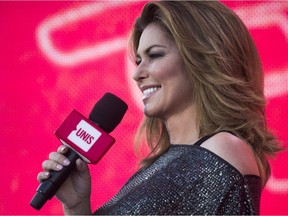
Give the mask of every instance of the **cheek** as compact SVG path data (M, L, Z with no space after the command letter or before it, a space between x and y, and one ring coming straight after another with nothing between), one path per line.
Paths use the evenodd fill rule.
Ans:
M154 68L153 72L154 77L160 81L163 82L167 80L175 79L175 76L177 72L177 68L175 68L170 64L166 62L166 63L160 65L160 64Z
M164 82L172 80L179 82L186 82L188 77L184 64L182 60L179 56L180 55L172 55L167 58L157 61L155 61L155 63L150 65L150 75L161 82Z
M175 75L173 80L174 84L175 91L177 91L177 92L182 99L186 97L188 98L192 98L194 94L193 92L194 92L193 82L192 82L190 77L188 75L186 71L181 70L179 71L178 69L177 73L175 70L175 74L177 74L177 76Z

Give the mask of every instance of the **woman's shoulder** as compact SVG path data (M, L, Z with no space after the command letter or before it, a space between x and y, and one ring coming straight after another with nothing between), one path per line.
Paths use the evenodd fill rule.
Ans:
M226 161L234 167L243 175L255 175L259 176L259 170L257 165L257 161L253 151L249 144L240 138L228 132L220 132L211 137L201 144L201 147L207 149L220 157Z

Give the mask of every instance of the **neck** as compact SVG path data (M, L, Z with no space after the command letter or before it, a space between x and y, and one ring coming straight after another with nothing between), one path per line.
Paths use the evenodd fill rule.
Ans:
M171 144L186 144L191 145L195 143L199 138L198 131L196 125L196 113L193 108L192 110L187 110L182 112L177 115L174 115L165 121L165 125L169 134Z

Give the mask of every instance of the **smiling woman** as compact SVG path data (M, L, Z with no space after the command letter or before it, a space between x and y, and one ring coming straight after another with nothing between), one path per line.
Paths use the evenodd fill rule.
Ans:
M265 101L263 93L263 73L259 56L253 41L247 29L237 15L220 2L194 1L165 1L147 3L134 26L131 38L131 46L137 67L133 77L143 95L145 119L140 126L136 139L136 144L147 143L151 150L142 162L142 166L113 198L94 213L104 215L110 214L155 215L172 214L259 214L261 192L270 175L270 167L266 157L275 155L277 151L281 150L276 139L267 129L265 117ZM80 160L76 160L76 169L56 194L63 205L65 214L91 214L90 198L91 190L91 176L87 165ZM39 173L38 178L40 182L48 178L51 170L55 170L68 159L64 156L68 148L60 147L58 151L50 155L49 160L43 162L44 172Z
M157 117L167 121L173 116L185 115L186 112L194 113L195 112L193 104L193 93L192 86L185 68L184 63L174 42L159 25L151 23L144 30L138 45L136 65L138 65L133 77L141 91L143 92L144 96L142 99L145 106L145 115L151 117ZM191 128L196 126L190 125Z

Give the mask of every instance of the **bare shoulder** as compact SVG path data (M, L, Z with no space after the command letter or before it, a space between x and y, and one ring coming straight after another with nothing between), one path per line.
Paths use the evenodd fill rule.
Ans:
M243 175L255 175L259 176L259 170L257 164L256 159L252 150L246 142L238 137L230 133L226 132L220 132L213 136L202 144L201 147L205 148L216 154L225 160L233 166Z

